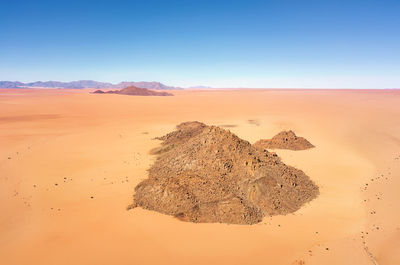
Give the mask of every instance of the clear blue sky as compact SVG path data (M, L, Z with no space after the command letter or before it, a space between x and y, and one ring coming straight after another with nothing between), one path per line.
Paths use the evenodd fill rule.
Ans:
M49 80L69 81L83 79L112 82L128 81L158 81L177 86L208 85L218 87L248 87L373 88L400 87L400 0L318 0L210 1L206 0L190 1L155 1L151 0L131 1L36 1L0 0L0 80L24 81Z

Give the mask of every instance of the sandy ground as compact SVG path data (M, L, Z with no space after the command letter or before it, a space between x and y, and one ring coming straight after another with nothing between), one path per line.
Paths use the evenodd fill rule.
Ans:
M139 97L115 95L93 95L84 90L12 90L0 89L0 263L5 265L82 264L239 264L400 264L400 211L398 211L400 179L400 91L304 90L196 91L175 91L175 97ZM160 143L152 138L173 131L175 125L190 119L216 125L227 125L232 132L253 143L262 138L270 138L281 130L292 130L308 139L316 148L304 151L276 150L285 163L303 169L320 187L320 196L294 214L267 218L260 224L249 226L218 224L196 224L182 222L172 217L138 208L130 211L124 209L131 203L134 186L146 177L147 171L153 159L147 152Z

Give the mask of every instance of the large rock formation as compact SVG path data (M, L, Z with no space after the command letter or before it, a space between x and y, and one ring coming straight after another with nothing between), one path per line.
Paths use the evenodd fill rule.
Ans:
M241 139L227 130L197 122L188 122L178 125L176 131L159 138L162 142L161 147L152 151L159 156L150 169L148 178L137 185L135 189L134 202L129 208L139 207L174 216L184 221L199 222L214 222L236 224L254 224L262 221L264 216L292 213L300 208L304 204L315 198L319 193L318 188L303 171L284 164L276 154L256 148L246 141Z

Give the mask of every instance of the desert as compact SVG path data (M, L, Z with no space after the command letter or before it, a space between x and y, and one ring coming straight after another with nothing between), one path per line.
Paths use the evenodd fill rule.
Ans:
M0 265L356 265L400 265L400 15L400 0L372 1L358 0L336 1L308 0L187 1L175 0L87 1L77 0L43 1L1 1L0 68Z
M146 97L107 95L93 95L94 89L0 89L0 249L1 265L78 264L319 264L398 264L400 257L400 215L398 210L400 177L400 91L395 89L372 90L274 89L171 90L172 97ZM276 215L265 214L260 221L241 224L230 222L196 222L181 220L195 215L178 214L174 216L138 207L127 210L135 195L135 188L152 175L151 168L172 159L175 151L162 144L169 139L162 137L176 130L176 126L189 121L198 121L219 132L212 137L231 137L250 150L256 150L255 143L261 139L271 139L282 131L293 131L297 136L306 138L314 147L303 150L293 150L277 148L252 151L275 153L283 164L301 170L318 188L318 193L295 210ZM197 136L190 134L190 139L175 150L185 154L197 143ZM199 149L199 154L187 153L193 158L214 149L223 150L226 146L214 144Z

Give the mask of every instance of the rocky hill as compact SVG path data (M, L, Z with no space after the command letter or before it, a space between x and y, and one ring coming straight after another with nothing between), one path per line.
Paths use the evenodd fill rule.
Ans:
M144 88L140 88L133 86L129 86L131 87L127 87L120 90L115 90L107 91L97 90L92 93L97 94L116 94L125 95L144 96L173 96L173 94L165 92L160 92L154 91Z
M300 150L304 150L315 147L308 140L302 137L298 137L294 132L290 130L291 131L283 131L274 136L272 139L265 139L257 141L254 145L254 146L258 148L271 149L279 149Z
M133 203L128 209L140 207L176 217L181 220L199 223L207 223L254 224L262 221L263 217L268 216L292 213L299 209L302 205L314 199L319 193L319 189L303 171L284 164L276 154L256 148L247 141L241 139L227 130L213 126L208 126L199 122L187 122L177 126L177 130L157 139L162 140L161 147L151 152L158 155L157 159L148 172L148 178L136 185Z

